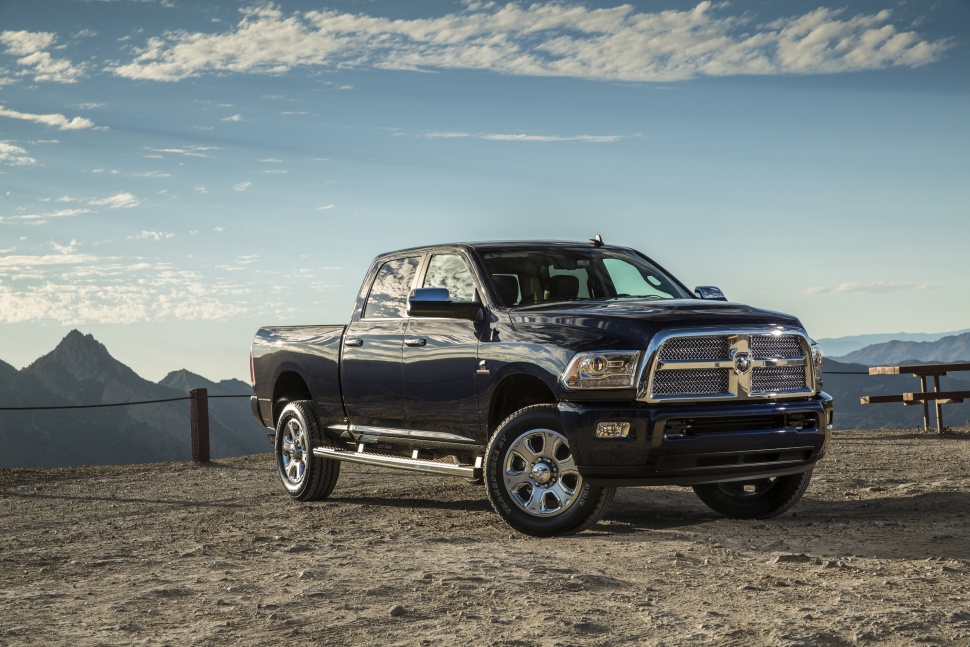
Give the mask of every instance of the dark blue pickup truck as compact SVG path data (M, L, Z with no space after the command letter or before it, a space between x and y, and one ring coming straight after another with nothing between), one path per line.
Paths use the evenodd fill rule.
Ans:
M494 509L516 530L539 537L578 532L593 525L605 512L618 486L691 485L702 501L719 513L736 518L767 518L784 512L800 499L826 446L832 421L832 398L822 391L822 355L795 317L726 301L718 288L702 287L692 292L652 260L632 249L604 244L598 236L587 243L551 242L459 243L401 250L376 257L360 289L349 325L260 328L252 347L253 414L272 434L279 474L285 490L296 500L318 500L332 493L342 460L484 481Z

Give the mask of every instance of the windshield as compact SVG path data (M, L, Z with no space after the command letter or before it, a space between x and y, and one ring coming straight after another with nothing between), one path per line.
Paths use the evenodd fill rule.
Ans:
M498 294L506 307L556 301L573 300L672 299L692 298L676 281L644 258L624 250L596 248L584 249L556 248L544 248L484 252L482 257Z

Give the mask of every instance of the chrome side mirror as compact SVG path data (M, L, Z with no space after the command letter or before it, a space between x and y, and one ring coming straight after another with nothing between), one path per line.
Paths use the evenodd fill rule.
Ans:
M408 299L408 314L412 317L427 317L464 319L476 321L481 321L484 316L481 304L477 302L451 302L448 290L444 288L418 288L413 290Z
M721 290L721 289L715 286L696 286L693 293L700 299L712 300L727 301L727 299Z

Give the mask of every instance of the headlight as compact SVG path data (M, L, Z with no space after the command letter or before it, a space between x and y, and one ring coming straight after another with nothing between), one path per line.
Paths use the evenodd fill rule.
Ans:
M823 383L824 354L817 344L813 343L811 348L812 352L812 360L815 379L815 386L816 390L821 390Z
M586 389L610 389L631 388L635 387L636 372L640 351L596 351L579 353L572 359L560 379L566 388L575 390Z

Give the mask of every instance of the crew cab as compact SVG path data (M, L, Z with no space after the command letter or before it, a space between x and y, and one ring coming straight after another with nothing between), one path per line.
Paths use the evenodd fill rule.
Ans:
M365 276L348 325L261 327L252 345L253 415L270 430L281 484L292 498L303 501L326 498L334 488L343 461L460 477L482 483L496 512L515 530L538 537L572 533L591 527L605 513L618 486L689 485L712 510L734 518L766 518L783 513L800 500L829 439L833 413L832 398L822 391L822 355L796 317L726 301L719 289L707 286L691 291L654 261L634 249L604 244L598 236L588 242L496 242L447 244L401 250L377 256Z

